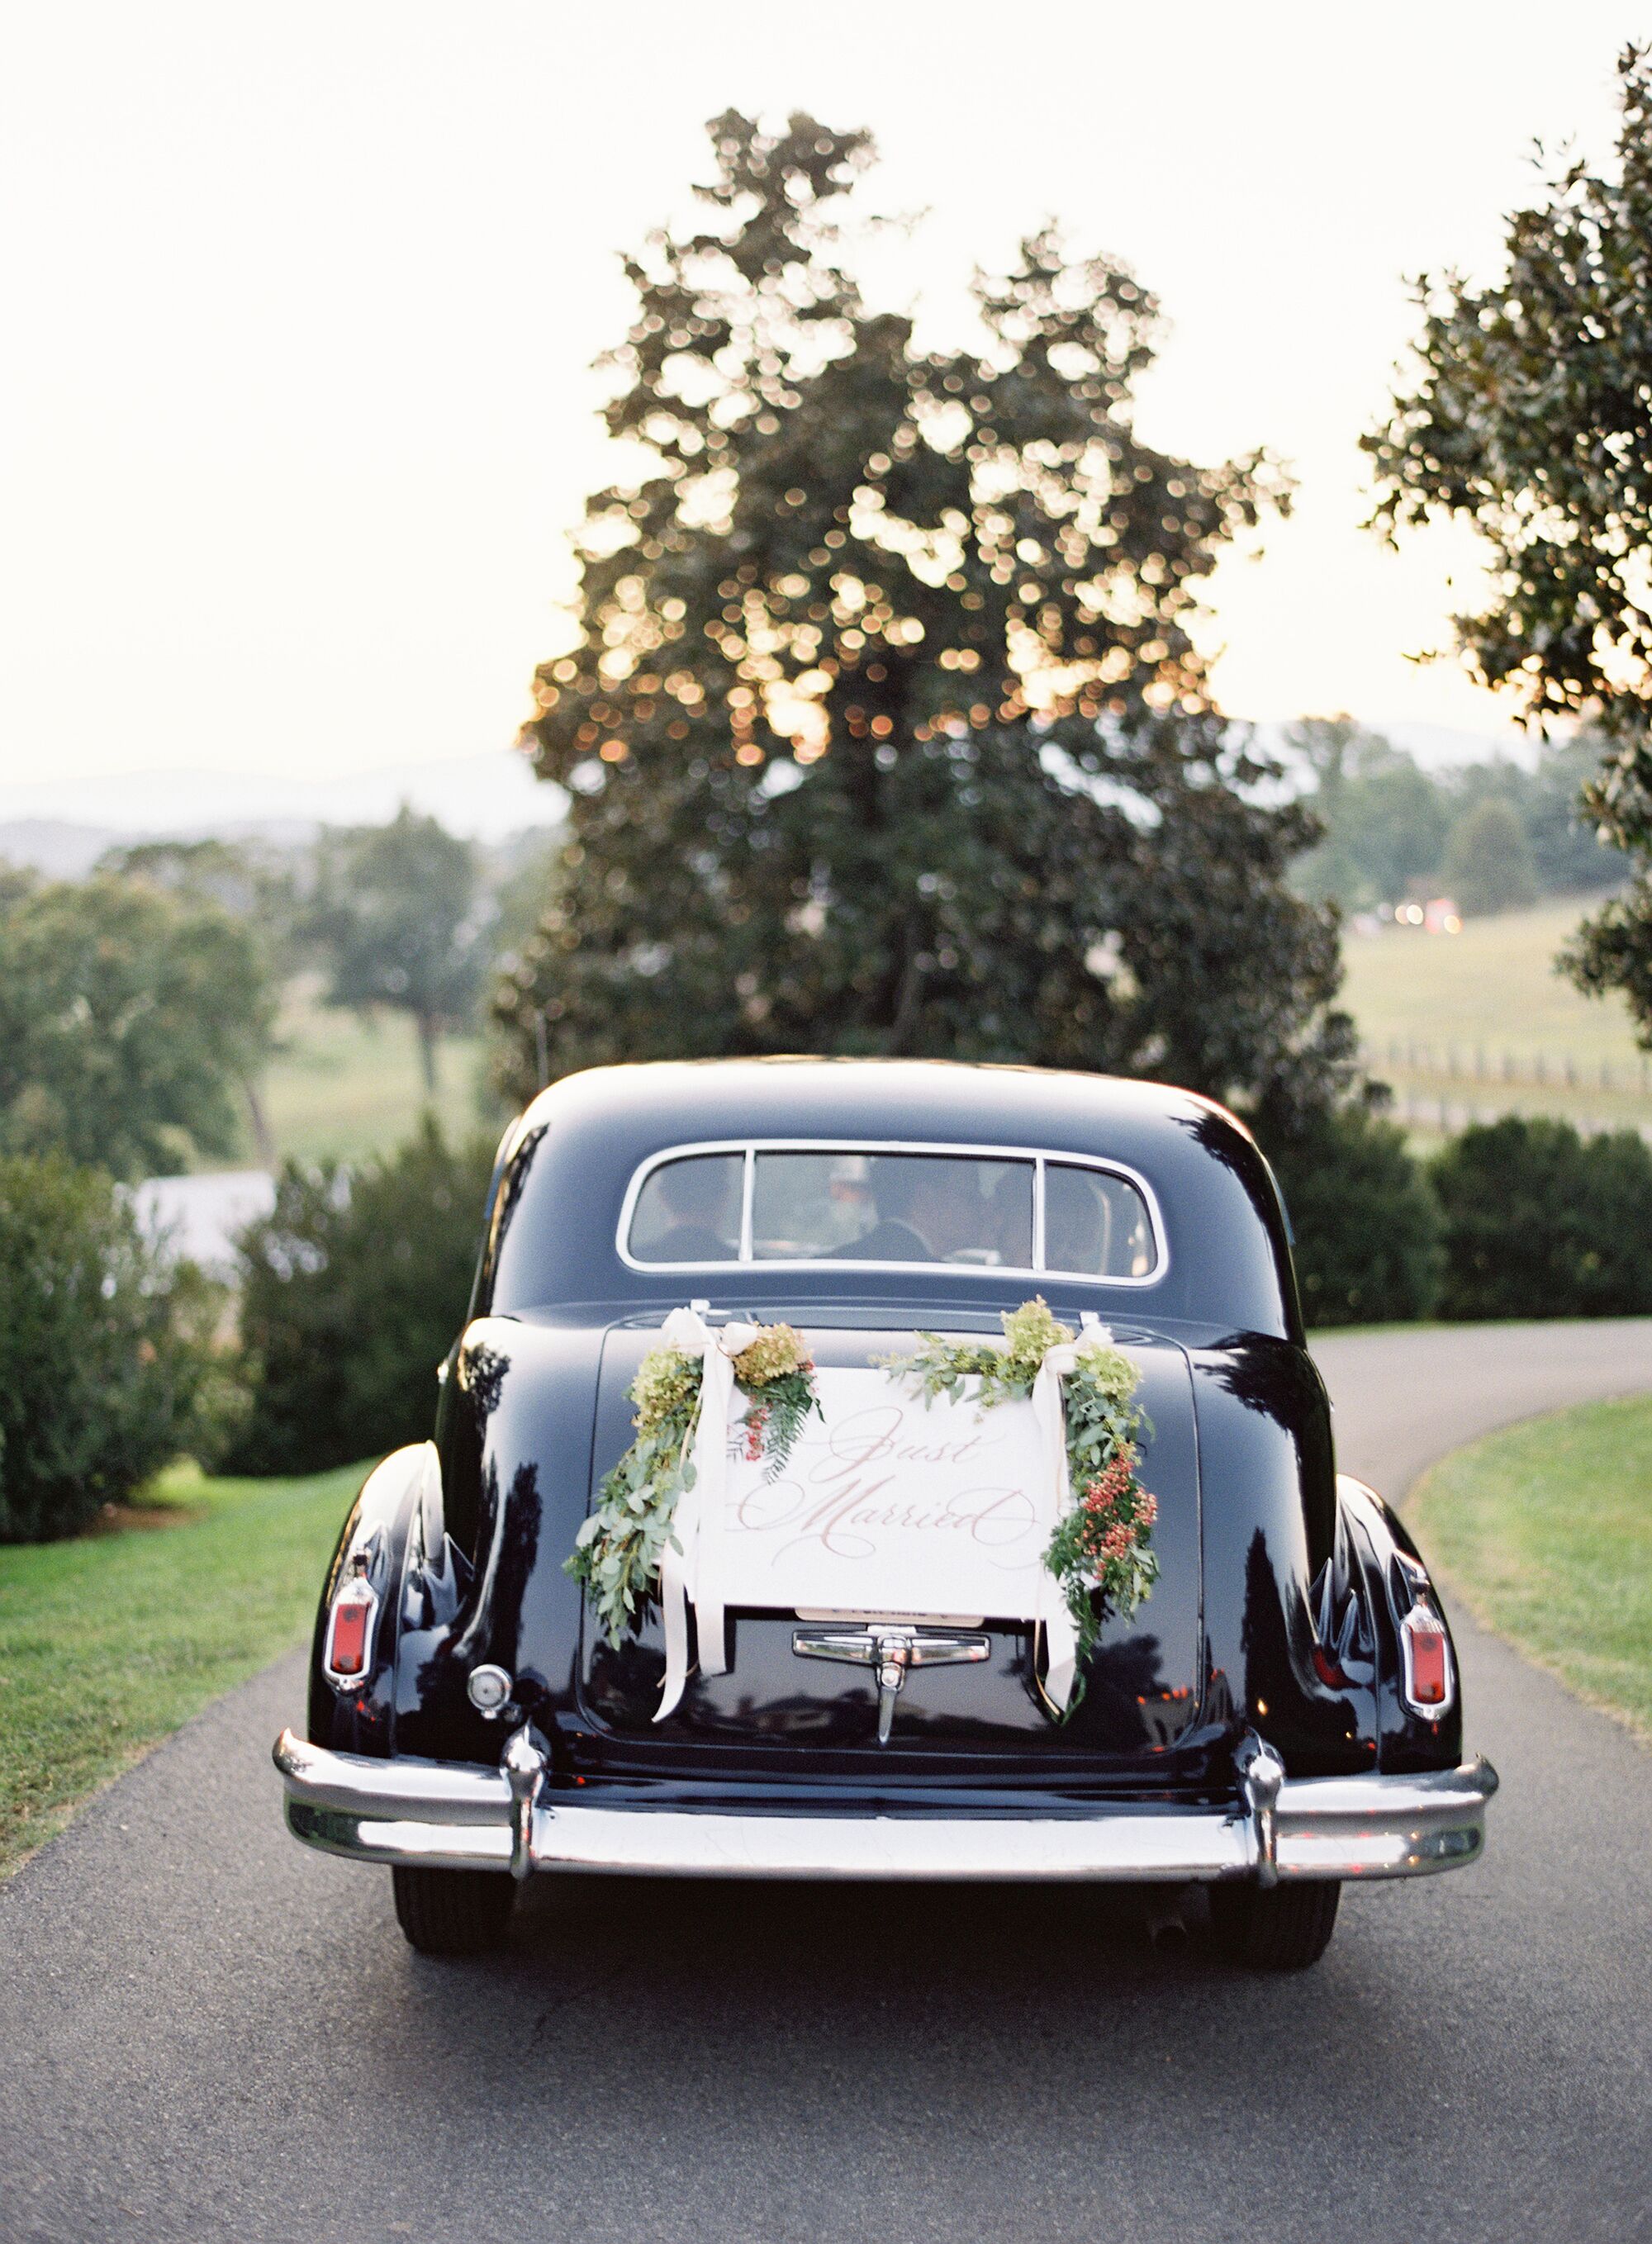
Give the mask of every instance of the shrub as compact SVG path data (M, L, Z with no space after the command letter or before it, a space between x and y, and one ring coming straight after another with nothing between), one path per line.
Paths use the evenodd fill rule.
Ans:
M288 1161L279 1178L275 1209L247 1228L238 1243L244 1281L241 1328L253 1405L230 1458L234 1468L253 1473L304 1473L379 1453L427 1435L434 1416L436 1369L464 1321L492 1157L491 1139L450 1148L428 1115L417 1135L396 1152L349 1175L335 1163L310 1168Z
M1440 1305L1442 1314L1453 1319L1540 1318L1652 1313L1652 1151L1632 1132L1584 1139L1565 1121L1512 1118L1466 1130L1442 1151L1432 1165L1432 1181L1443 1211L1446 1269Z
M107 1175L49 1156L0 1158L0 1542L50 1540L84 1531L106 1503L122 1499L158 1468L187 1449L210 1461L234 1407L235 1390L212 1338L222 1297L191 1264L173 1262L143 1233Z
M1310 1117L1288 1134L1271 1136L1269 1145L1295 1232L1295 1262L1305 1319L1310 1328L1424 1318L1433 1308L1440 1278L1439 1217L1425 1174L1407 1151L1402 1130L1360 1105Z

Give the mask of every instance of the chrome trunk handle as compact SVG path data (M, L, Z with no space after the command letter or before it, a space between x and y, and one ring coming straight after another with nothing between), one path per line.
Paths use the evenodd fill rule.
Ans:
M867 1666L876 1670L878 1689L877 1743L888 1743L897 1699L910 1669L919 1666L985 1662L991 1654L990 1635L931 1631L913 1626L875 1624L856 1629L809 1629L795 1631L792 1646L796 1655Z

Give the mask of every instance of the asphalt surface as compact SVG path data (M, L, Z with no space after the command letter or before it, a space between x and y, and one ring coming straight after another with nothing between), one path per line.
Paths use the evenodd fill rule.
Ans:
M268 1742L301 1707L301 1662L289 1659L222 1701L105 1795L0 1894L0 2239L369 2243L401 2235L444 2244L540 2238L620 2244L1033 2239L1043 2244L1262 2239L1636 2239L1652 2233L1652 1756L1486 1636L1459 1626L1471 1739L1502 1771L1487 1857L1466 1872L1348 1894L1330 1952L1313 1974L1269 1982L1149 1945L1134 1897L1104 1889L904 1889L538 1881L503 1957L479 1964L432 1963L408 1951L390 1915L388 1876L301 1850L281 1830ZM1352 1336L1324 1346L1344 1466L1393 1491L1441 1450L1498 1423L1584 1397L1652 1387L1652 1323Z

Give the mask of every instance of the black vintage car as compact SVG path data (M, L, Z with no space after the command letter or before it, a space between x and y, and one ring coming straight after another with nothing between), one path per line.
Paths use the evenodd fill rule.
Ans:
M1154 1085L1007 1067L782 1059L611 1067L566 1078L542 1094L506 1134L494 1173L470 1318L442 1369L434 1440L396 1452L371 1473L346 1522L321 1597L305 1740L286 1731L275 1746L293 1833L324 1850L391 1867L399 1921L416 1949L463 1953L502 1936L518 1880L536 1870L807 1878L1060 1880L1204 1883L1220 1947L1253 1967L1300 1967L1324 1952L1344 1879L1412 1876L1475 1861L1495 1773L1463 1755L1455 1656L1436 1592L1406 1531L1371 1490L1336 1474L1328 1399L1304 1344L1283 1208L1269 1168L1243 1125L1208 1099ZM1139 1377L1139 1475L1155 1502L1151 1592L1132 1610L1097 1596L1071 1680L1057 1682L1059 1625L1030 1593L974 1590L858 1599L838 1585L754 1602L748 1575L687 1602L663 1575L626 1626L606 1631L568 1565L590 1511L633 1436L632 1381L663 1330L701 1333L708 1367L721 1328L784 1321L804 1336L816 1382L877 1402L867 1379L930 1335L979 1348L1032 1298L1080 1335L1103 1335ZM913 1495L934 1460L913 1443L882 1482L884 1520L952 1527L954 1501ZM1012 1448L1003 1485L1032 1488L1043 1467ZM931 1533L938 1569L979 1555Z

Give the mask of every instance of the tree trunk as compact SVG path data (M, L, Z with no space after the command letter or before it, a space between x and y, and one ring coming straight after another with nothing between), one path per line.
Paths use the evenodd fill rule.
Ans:
M243 1088L257 1159L264 1168L273 1171L276 1164L276 1150L257 1080L250 1076L243 1078Z
M415 1016L425 1096L427 1103L433 1103L437 1092L437 1051L438 1027L435 1017L423 1014Z

